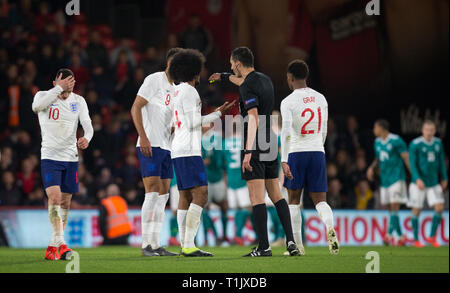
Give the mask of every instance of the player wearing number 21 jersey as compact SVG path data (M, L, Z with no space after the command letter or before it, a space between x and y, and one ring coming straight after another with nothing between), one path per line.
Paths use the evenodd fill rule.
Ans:
M324 146L327 134L328 104L324 96L318 92L308 87L306 82L309 72L307 64L300 60L294 60L288 65L287 81L293 92L283 100L280 107L282 118L281 145L281 161L285 176L284 185L288 190L291 219L295 240L301 252L304 251L301 238L301 225L300 198L303 189L309 191L320 217L326 226L330 252L335 255L340 249L334 228L332 211L326 201L327 183L326 164Z

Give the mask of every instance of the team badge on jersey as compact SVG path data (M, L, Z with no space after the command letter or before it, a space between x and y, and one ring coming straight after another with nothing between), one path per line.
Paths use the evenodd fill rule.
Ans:
M70 106L71 110L73 113L77 113L78 111L78 103L71 103Z

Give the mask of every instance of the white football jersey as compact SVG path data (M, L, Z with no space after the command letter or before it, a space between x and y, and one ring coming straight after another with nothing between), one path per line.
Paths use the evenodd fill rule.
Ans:
M173 101L174 87L169 81L165 72L158 72L147 76L139 90L137 95L148 101L148 104L142 108L143 127L152 147L159 147L162 149L170 151L171 122ZM140 147L140 138L138 138L137 147Z
M57 87L49 91L41 91L36 93L33 103L33 110L37 111L40 126L42 139L41 150L41 159L47 159L66 162L78 162L77 138L76 134L79 122L91 122L87 105L83 97L72 92L66 100L56 98L58 94ZM51 95L55 96L53 100L48 106L38 106ZM90 140L91 136L86 139Z
M202 139L201 111L202 105L200 97L196 89L187 83L182 83L176 87L176 98L174 99L173 112L173 124L175 128L174 135L172 142L172 147L171 156L173 159L181 157L197 156L201 156L201 137Z
M287 140L282 138L282 161L287 163L287 157L289 153L299 152L316 151L324 152L324 144L327 132L328 110L328 104L324 96L318 92L310 88L302 88L293 91L290 95L283 100L280 107L282 118L282 132L287 136Z

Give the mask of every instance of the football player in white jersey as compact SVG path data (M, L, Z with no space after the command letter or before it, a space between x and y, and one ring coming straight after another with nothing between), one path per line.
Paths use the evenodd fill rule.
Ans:
M77 147L83 150L87 148L94 133L87 105L83 97L73 93L75 78L73 72L68 69L60 69L57 74L51 90L37 92L32 103L32 109L38 116L42 136L41 155L41 165L42 181L48 197L48 210L50 223L53 230L50 242L45 254L45 260L67 260L71 258L72 250L68 248L64 240L64 232L67 222L72 194L78 192L78 152ZM76 133L80 121L85 135L77 140Z
M206 116L201 116L202 104L195 85L199 80L200 73L204 62L204 56L197 50L188 49L176 54L172 60L169 72L172 79L180 83L176 88L173 112L174 135L172 143L172 157L177 180L177 184L180 194L177 215L182 255L194 257L201 256L212 256L212 254L201 250L196 247L194 242L200 222L203 209L208 201L207 177L204 164L201 155L201 146L202 130L208 129L209 124L219 118L235 104L226 102L214 112Z
M166 71L154 73L147 77L140 88L131 110L131 114L138 134L137 149L145 191L145 199L141 211L142 247L142 254L146 256L176 256L177 254L169 252L165 248L160 246L160 234L164 219L165 207L169 197L170 182L173 177L173 169L170 151L171 122L174 93L174 84L168 73L172 57L184 49L174 48L167 51L167 67Z
M290 89L294 91L282 101L281 106L282 123L281 146L282 166L285 176L284 185L288 190L291 218L295 240L301 250L305 251L301 245L301 226L300 199L303 188L309 192L320 217L326 226L329 249L332 254L337 254L339 250L339 244L334 228L332 211L326 200L327 184L326 163L324 147L327 133L328 105L324 96L311 88L307 87L307 80L309 73L308 65L302 60L294 60L288 65L287 79Z

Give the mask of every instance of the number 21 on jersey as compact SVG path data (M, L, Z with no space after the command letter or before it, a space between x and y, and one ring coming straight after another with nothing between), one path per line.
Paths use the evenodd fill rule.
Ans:
M315 116L315 112L311 108L307 108L301 113L301 117L307 117L307 115L309 115L309 119L303 126L301 130L301 134L303 135L310 134L314 134L316 130L312 129L306 129L309 123L313 120ZM321 131L322 115L321 108L319 107L317 108L318 122L318 126L317 133L320 133Z

